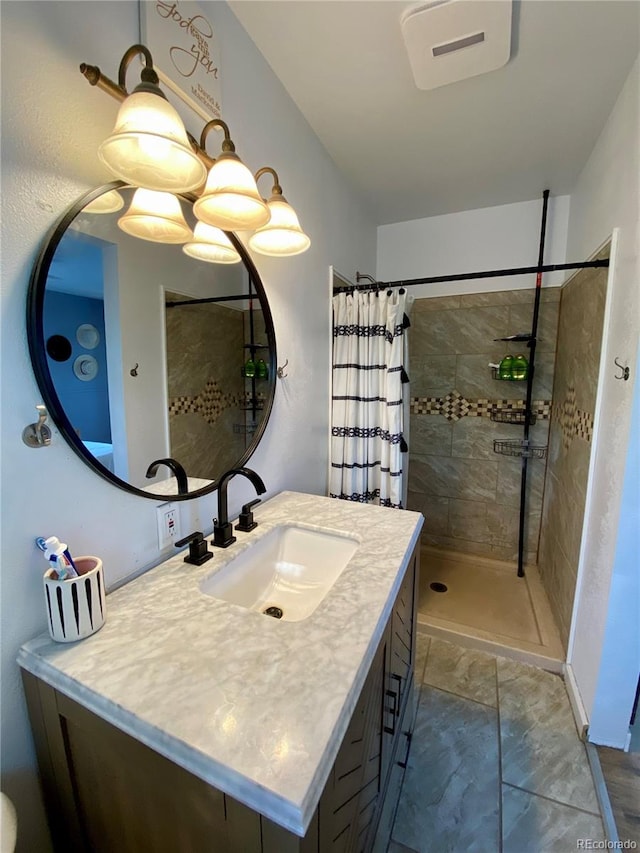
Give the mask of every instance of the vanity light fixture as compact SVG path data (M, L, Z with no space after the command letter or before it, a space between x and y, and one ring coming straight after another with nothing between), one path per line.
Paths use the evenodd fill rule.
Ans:
M160 88L150 52L142 45L133 45L124 55L120 64L117 88L110 80L111 87L103 87L120 98L124 92L125 98L120 108L113 133L98 148L98 156L116 176L130 184L160 191L189 192L201 186L206 177L206 167L191 146L181 119ZM126 88L126 72L133 58L141 54L146 62L141 74L141 83L128 95ZM80 70L92 84L96 85L101 74L98 68L82 63ZM120 90L116 94L113 88Z
M237 155L227 124L220 119L212 119L204 126L199 144L185 129L179 116L160 89L151 54L145 46L138 44L130 47L121 60L117 84L102 74L99 68L82 63L80 69L91 85L97 86L122 103L113 133L100 145L99 156L115 175L134 186L163 195L169 193L184 194L193 201L194 214L203 225L229 231L256 231L248 243L256 252L274 256L287 256L301 253L309 247L310 241L301 228L296 213L283 196L276 172L269 167L262 167L254 176ZM209 237L201 239L204 228L197 229L194 237L180 212L180 220L166 214L167 200L158 208L150 207L148 196L143 204L136 191L130 210L117 222L122 229L135 236L158 242L186 243L185 252L203 260L225 263L237 262L229 253L234 248ZM130 95L124 83L128 66L136 55L141 55L146 63L141 73L141 82ZM220 155L214 160L205 151L206 137L214 127L224 132ZM272 173L275 181L269 201L261 197L257 187L257 179L266 172Z
M200 142L201 149L205 150L206 138L211 129L220 128L223 132L222 152L214 162L209 172L203 194L194 202L194 212L196 217L207 224L226 230L252 230L266 224L269 220L270 212L267 204L260 195L254 177L235 152L235 146L230 137L229 129L225 122L219 119L213 119L204 126Z
M101 195L93 201L84 207L83 213L100 214L108 214L116 212L124 207L125 201L117 190L112 190Z
M256 182L263 174L270 173L274 179L271 197L267 203L270 211L270 220L256 231L249 239L249 246L255 251L264 255L284 257L299 254L307 250L310 245L310 239L302 230L297 215L282 194L282 190L277 173L271 167L262 167L255 175Z
M220 229L200 221L195 224L193 239L183 245L183 251L188 255L202 261L214 263L232 264L240 262L241 258L224 232Z
M170 244L178 244L188 242L192 237L192 233L184 217L178 198L171 193L139 188L135 192L128 211L118 221L118 226L124 231L130 235L154 242Z

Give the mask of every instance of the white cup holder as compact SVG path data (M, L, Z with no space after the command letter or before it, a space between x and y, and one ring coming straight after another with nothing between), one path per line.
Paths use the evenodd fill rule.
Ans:
M46 608L49 631L53 640L60 642L72 642L83 639L98 631L104 624L106 617L106 605L102 562L100 558L93 556L83 556L74 559L79 577L66 580L57 580L52 577L53 569L46 570L43 578Z

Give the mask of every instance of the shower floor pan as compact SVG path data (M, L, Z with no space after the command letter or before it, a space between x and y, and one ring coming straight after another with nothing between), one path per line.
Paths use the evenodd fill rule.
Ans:
M535 665L554 672L561 672L565 656L558 631L536 567L525 567L525 578L517 578L515 564L472 555L447 551L424 545L421 550L420 593L418 608L418 623L421 631L468 647L482 650Z

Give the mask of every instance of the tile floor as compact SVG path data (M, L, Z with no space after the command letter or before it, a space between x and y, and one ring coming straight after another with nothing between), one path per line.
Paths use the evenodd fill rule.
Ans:
M585 748L578 737L565 688L559 676L529 665L419 634L416 677L419 700L413 739L388 853L564 853L577 850L579 838L604 842L604 832Z

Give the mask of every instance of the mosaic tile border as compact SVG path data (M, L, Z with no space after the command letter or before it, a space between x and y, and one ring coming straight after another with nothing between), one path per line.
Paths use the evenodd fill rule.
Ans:
M225 411L232 408L247 407L251 405L251 393L247 392L240 394L230 394L223 391L216 380L210 380L205 385L202 391L194 396L178 396L170 399L168 409L170 419L185 414L196 414L202 417L208 424L213 425ZM264 393L258 392L256 396L258 409L263 408L266 397Z
M410 402L410 414L424 415L441 415L451 422L455 422L464 417L483 417L490 418L493 413L524 410L525 400L479 398L468 400L457 391L453 390L443 397L411 397ZM538 419L549 420L551 416L552 400L537 400L532 402L532 411Z
M567 450L573 439L578 438L590 443L592 439L594 426L594 415L578 408L576 404L576 394L574 386L568 386L566 398L553 405L553 417L561 429L564 446Z

